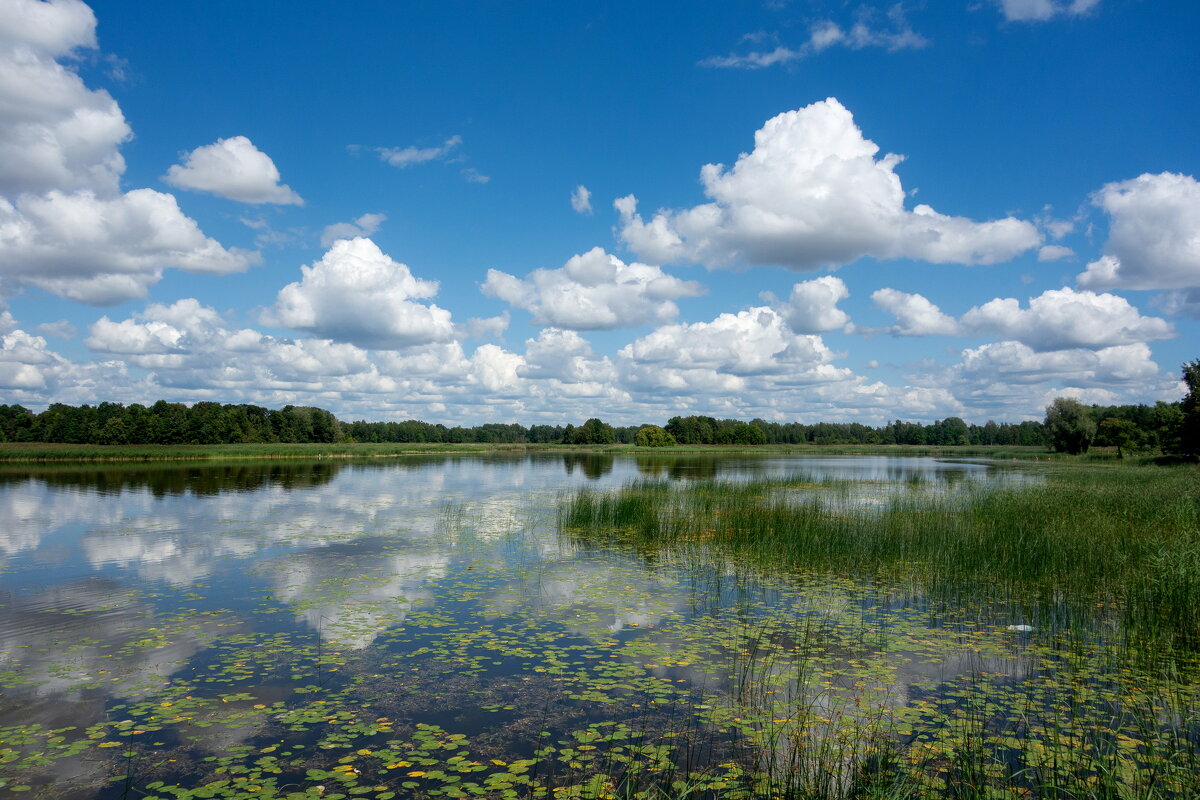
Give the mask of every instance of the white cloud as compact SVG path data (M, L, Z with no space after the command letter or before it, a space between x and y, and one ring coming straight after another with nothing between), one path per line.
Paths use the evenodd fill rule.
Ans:
M301 267L302 279L281 289L269 322L328 338L377 349L388 349L448 340L455 335L450 312L433 304L427 305L413 301L432 297L437 294L438 282L416 279L407 266L391 259L368 238L338 240L314 265Z
M34 336L22 330L17 329L0 336L0 388L10 390L40 390L47 387L45 368L60 362L61 358L47 349L45 338Z
M469 318L463 327L468 337L479 339L501 337L509 327L511 320L511 316L507 310L495 317L481 318Z
M736 389L742 386L741 377L786 374L788 381L802 380L806 375L816 381L839 376L822 369L834 357L819 336L794 334L781 315L770 307L755 307L735 314L723 313L712 321L664 326L622 348L619 354L621 359L640 368L639 381L657 381L653 374L659 372L668 385L675 382L681 387L699 377L711 390L718 387Z
M1099 4L1100 0L998 0L998 5L1006 20L1011 21L1044 21L1059 16L1078 16L1088 13Z
M376 232L387 217L381 213L368 213L361 216L352 222L343 222L331 224L323 229L320 241L322 247L327 248L339 239L350 239L358 237L369 237Z
M963 351L962 370L966 375L1013 383L1030 384L1051 380L1077 386L1104 386L1116 384L1135 384L1159 378L1158 366L1152 361L1149 347L1143 343L1117 346L1098 350L1078 349L1039 352L1017 341L1002 341Z
M731 170L714 163L701 169L701 181L711 202L681 211L661 210L647 223L637 212L637 199L631 195L615 202L621 217L620 237L641 257L658 262L695 261L714 267L736 264L773 264L802 270L844 264L865 256L915 259L941 263L987 264L1005 261L1040 244L1042 238L1033 224L1010 217L985 223L941 214L924 204L909 211L904 207L905 193L894 170L902 158L891 154L877 160L878 146L863 137L850 112L833 97L772 118L755 134L755 150L740 156Z
M402 148L376 148L376 152L380 155L381 160L395 167L402 168L444 158L461 145L463 137L455 135L446 140L441 146L420 148L415 146L409 146Z
M1072 348L1105 348L1174 337L1175 333L1171 325L1163 319L1143 316L1122 297L1106 293L1099 294L1089 291L1075 291L1068 287L1060 290L1049 290L1030 300L1028 309L1022 309L1018 301L1012 298L998 298L968 311L961 319L963 328L970 332L994 332L1005 338L1019 341L1037 351L1062 350Z
M527 378L551 378L566 383L577 383L594 382L609 383L615 380L616 376L609 358L598 358L587 340L575 331L552 328L544 328L536 339L528 339L525 343L524 364L520 371L521 376Z
M572 256L561 269L537 269L523 280L502 271L489 269L487 279L481 288L484 293L530 312L537 324L577 330L603 330L665 322L679 314L673 299L697 296L705 291L694 281L684 281L667 274L658 267L639 263L626 263L597 246L586 253Z
M118 187L125 165L118 147L132 135L118 106L106 92L86 88L79 76L59 62L82 48L96 48L94 15L85 4L71 0L6 0L0 18L0 195L0 277L11 289L32 286L78 301L97 304L114 303L144 295L167 267L215 275L239 271L256 262L257 254L228 250L202 233L196 223L183 214L173 196L142 188L121 194Z
M109 304L145 295L147 287L160 279L163 268L173 267L195 273L220 274L242 271L258 260L257 254L227 249L201 232L195 221L182 214L174 196L147 189L138 189L106 199L86 190L67 195L54 190L43 196L23 195L14 203L0 197L0 275L19 284L35 286L71 299L94 304Z
M246 136L236 136L219 140L212 144L199 147L187 154L182 165L172 165L162 180L176 187L207 193L245 203L258 204L266 203L290 205L303 205L303 199L288 186L280 184L280 173L271 158L261 151Z
M897 323L888 330L895 335L908 336L941 335L955 336L961 333L958 322L941 311L939 307L920 294L911 294L889 288L883 288L874 292L871 297L875 305L896 317Z
M519 393L523 382L518 373L525 360L522 357L491 344L485 344L477 348L471 359L471 376L488 392L496 394L510 394Z
M825 276L808 281L796 283L787 302L781 305L778 310L782 313L791 329L797 333L818 333L843 328L850 323L850 316L836 306L838 302L849 297L849 292L843 280L833 276Z
M1040 248L1038 252L1038 261L1043 262L1059 260L1074 257L1075 253L1073 249L1069 247L1058 245L1045 245Z
M579 184L573 191L570 198L571 205L574 211L580 214L593 215L593 210L590 198L592 193L583 185Z
M1200 185L1193 176L1173 173L1142 174L1134 179L1106 184L1092 198L1093 204L1105 210L1111 217L1109 237L1105 247L1105 255L1093 262L1077 278L1079 285L1086 288L1181 289L1200 287Z
M125 166L118 149L132 134L117 103L106 91L88 89L77 74L60 64L57 59L71 56L76 50L96 48L94 14L84 3L61 0L47 3L36 0L7 0L0 16L0 154L0 194L85 189L114 193Z
M831 20L821 20L810 25L807 39L797 47L791 48L780 45L770 50L761 50L706 59L700 64L711 67L756 69L793 62L813 56L833 47L843 47L853 50L879 48L891 52L907 49L920 49L929 45L929 40L913 30L905 17L902 5L897 2L888 12L890 27L875 27L872 11L864 8L858 21L847 28ZM752 41L761 37L746 37Z
M223 320L215 310L204 306L192 298L183 298L172 304L151 304L131 318L115 323L105 315L90 326L85 345L95 351L115 354L144 355L188 352L194 348L207 346L210 341L224 337Z
M35 326L35 330L45 335L65 339L70 339L75 337L78 332L77 328L72 324L66 320L59 320L41 323Z

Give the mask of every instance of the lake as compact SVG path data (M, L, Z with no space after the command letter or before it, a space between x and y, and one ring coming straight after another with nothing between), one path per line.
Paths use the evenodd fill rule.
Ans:
M1114 754L1195 741L1187 691L1123 663L1105 662L1104 640L1119 631L1105 613L1065 639L1045 630L1051 618L1002 597L965 600L887 575L750 561L717 547L635 545L565 530L561 508L582 488L605 494L636 485L758 485L857 519L912 498L946 507L974 492L1037 486L1042 476L1010 465L867 456L611 455L570 453L491 457L419 456L376 461L246 462L206 465L70 467L0 473L0 790L58 798L185 797L410 797L844 796L895 775L930 796L977 768L981 779L1015 771L1030 737L1051 756L1078 748L1079 727L1106 720ZM1124 733L1122 714L1131 683L1145 690L1148 715L1129 717L1141 736ZM990 745L977 765L954 760L972 729ZM1073 720L1047 735L1040 713L1058 703L1075 708ZM1037 781L1008 775L1012 797L1029 796Z

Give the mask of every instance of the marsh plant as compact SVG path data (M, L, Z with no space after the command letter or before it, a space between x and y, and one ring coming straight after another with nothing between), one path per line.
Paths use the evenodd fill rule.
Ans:
M1029 797L1188 797L1200 791L1200 709L1196 688L1200 624L1200 481L1194 468L1057 468L1042 483L1007 488L968 486L950 494L899 493L880 503L846 504L844 486L781 482L672 484L636 481L615 492L577 491L560 508L559 524L583 545L628 547L657 564L723 560L734 582L789 576L800 592L788 634L766 624L741 644L740 686L760 689L730 693L731 712L754 721L744 737L754 767L776 794L801 797L880 796ZM843 586L842 605L830 601L830 586ZM828 632L858 629L858 641Z
M233 480L237 491L199 492L209 479L198 475L172 495L174 483L84 480L91 506L133 495L135 515L144 515L148 497L180 497L195 514L86 533L94 559L109 541L118 559L133 551L179 568L172 582L73 581L43 589L32 583L0 612L0 792L59 800L254 798L391 800L412 797L563 798L821 798L1184 798L1200 796L1197 521L1200 499L1194 469L1056 464L1003 480L953 480L900 470L869 482L809 476L715 480L692 468L678 481L612 479L608 488L481 494L482 476L509 487L511 464L492 460L461 474L469 492L448 489L459 460L396 468L348 467L308 480ZM235 553L201 570L197 552ZM413 492L427 468L435 502Z

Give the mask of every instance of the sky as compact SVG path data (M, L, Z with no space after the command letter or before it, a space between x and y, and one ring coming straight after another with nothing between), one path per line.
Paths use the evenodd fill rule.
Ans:
M1180 364L1200 357L1200 5L1191 0L980 0L710 2L336 3L227 0L0 0L0 401L39 410L51 403L193 401L323 406L344 419L577 424L592 415L617 424L662 423L675 414L807 422L1040 419L1056 395L1109 405L1180 399Z

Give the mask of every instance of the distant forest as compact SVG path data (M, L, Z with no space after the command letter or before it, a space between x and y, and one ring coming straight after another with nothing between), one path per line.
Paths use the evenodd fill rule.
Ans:
M718 444L911 445L941 446L968 445L1044 446L1053 443L1043 422L969 424L956 416L926 424L896 420L878 428L856 423L781 423L755 419L748 422L704 416L673 417L664 425L612 426L595 417L579 425L484 424L472 427L448 426L413 420L401 422L340 421L328 410L290 405L278 410L253 405L200 402L190 405L160 401L152 405L107 403L75 407L57 403L38 414L18 405L0 405L0 442L110 444L351 443L518 443L682 445ZM1139 405L1083 407L1094 422L1091 444L1123 444L1126 449L1176 451L1184 403L1159 403L1154 406ZM1120 420L1121 441L1107 442L1103 436L1117 428L1106 420Z

